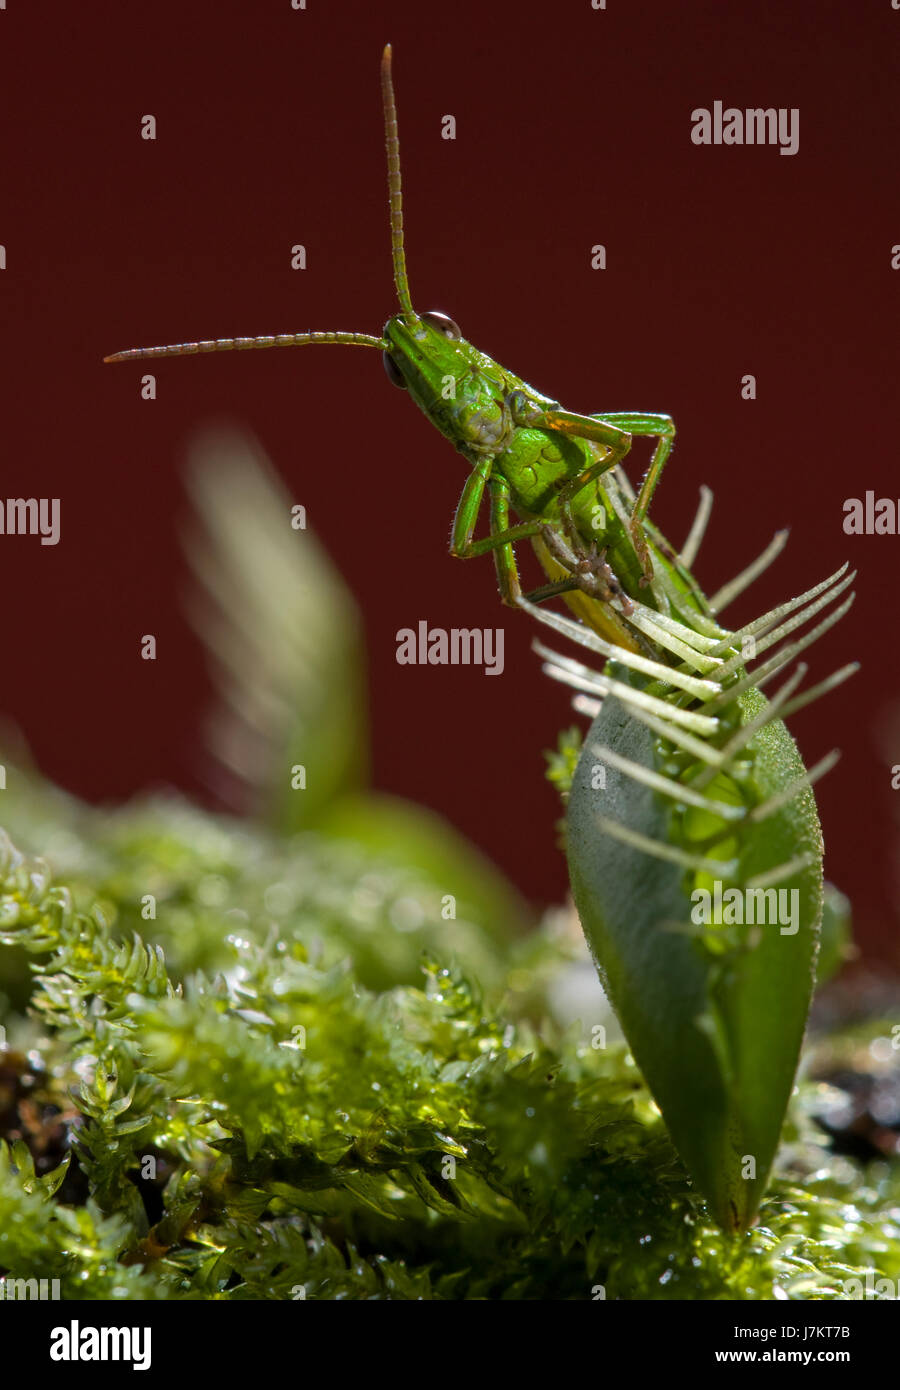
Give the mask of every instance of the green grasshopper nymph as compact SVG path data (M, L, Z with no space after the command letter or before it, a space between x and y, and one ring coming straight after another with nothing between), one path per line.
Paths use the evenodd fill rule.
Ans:
M493 551L502 600L516 606L522 597L514 544L530 537L550 583L528 596L533 602L561 593L577 615L615 646L651 655L657 650L651 639L628 620L634 611L629 594L639 594L651 609L668 612L670 604L691 614L710 615L701 591L655 530L648 535L647 513L654 489L674 443L675 427L669 415L632 412L585 415L567 411L466 341L451 318L435 311L419 315L412 306L405 263L399 147L389 48L382 57L381 76L386 140L394 279L400 311L388 320L380 337L360 333L323 331L212 340L127 350L105 358L107 362L319 343L363 346L381 350L388 379L402 387L472 468L456 510L450 549L454 556L467 558ZM625 496L618 469L636 434L656 440L650 467L636 498ZM489 535L473 539L486 488L490 497ZM509 523L512 510L523 520L517 526Z
M802 637L791 637L755 668L750 664L840 598L855 577L843 568L821 583L734 631L720 625L718 615L777 556L787 535L782 531L756 561L708 600L690 573L710 510L707 489L685 546L676 554L647 515L675 436L669 415L635 412L587 415L567 411L466 341L451 318L413 310L405 265L397 125L388 46L381 62L394 279L399 307L379 336L347 332L312 332L185 343L116 353L107 362L319 343L364 346L382 351L386 372L466 459L470 470L455 513L450 552L462 558L493 552L502 599L604 658L601 672L543 650L549 673L576 688L582 709L596 715L574 774L567 812L567 848L573 895L606 989L677 1148L721 1227L736 1233L751 1224L762 1198L791 1090L812 991L823 906L823 844L811 784L835 763L834 753L807 772L783 720L792 712L835 687L857 668L851 664L803 694L796 693L806 668L799 665L769 700L760 690L848 611L850 594ZM514 546L530 538L548 581L531 595L522 594ZM637 435L654 441L649 468L635 495L620 465ZM539 605L554 595L564 599L580 623ZM488 535L474 539L486 491L491 502Z

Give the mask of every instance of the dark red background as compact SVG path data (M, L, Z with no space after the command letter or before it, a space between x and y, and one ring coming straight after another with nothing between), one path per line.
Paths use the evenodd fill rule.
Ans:
M377 62L385 40L394 44L413 301L454 314L467 337L574 410L669 410L680 436L653 513L676 543L684 537L702 481L715 486L717 507L697 572L710 592L752 558L779 526L793 527L789 551L728 617L744 619L816 582L848 557L860 570L856 610L812 652L812 678L859 656L863 674L793 723L808 763L839 743L845 758L819 792L830 876L854 898L860 933L869 950L895 956L896 797L888 769L900 759L900 736L880 735L896 693L896 537L844 537L841 505L847 495L898 494L896 407L897 280L889 255L899 236L896 54L900 13L878 3L622 3L420 3L238 3L234 0L25 4L11 0L0 16L2 171L2 485L5 496L61 496L63 541L54 549L22 536L0 539L3 610L3 712L23 728L45 773L92 799L113 799L167 781L202 795L196 736L212 687L181 606L187 578L178 543L183 441L198 424L224 410L256 431L363 604L368 632L376 783L442 810L540 902L564 892L564 863L551 848L556 799L542 781L542 750L569 719L564 692L541 677L528 621L499 608L490 560L461 564L446 554L450 520L464 477L462 462L385 378L375 352L323 349L158 363L159 400L140 400L138 367L102 367L102 354L131 344L316 328L378 331L393 309ZM505 626L508 666L500 679L471 668L397 667L395 631L422 618L436 626ZM690 111L719 99L734 106L800 107L800 154L784 158L773 148L697 148L690 141ZM139 636L158 634L159 661L139 660ZM288 268L292 243L307 245L308 271ZM143 113L158 117L156 143L138 138ZM593 243L608 246L609 270L590 270ZM740 400L740 377L758 376L758 401ZM440 139L443 114L456 115L457 141Z

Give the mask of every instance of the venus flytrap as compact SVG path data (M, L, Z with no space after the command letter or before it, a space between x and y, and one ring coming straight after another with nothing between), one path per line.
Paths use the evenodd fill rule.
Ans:
M837 686L858 668L852 663L809 690L798 691L807 667L795 659L846 613L853 597L844 595L853 578L844 566L822 583L733 632L704 620L696 626L646 610L627 593L617 602L668 657L670 669L611 646L580 624L525 603L533 618L607 660L601 672L535 644L549 674L572 687L593 719L572 779L567 815L568 858L574 898L603 982L676 1145L722 1228L740 1232L753 1221L766 1186L794 1079L814 982L823 904L822 839L811 785L836 763L833 752L807 771L783 719ZM728 602L762 569L757 563L721 592ZM760 687L785 675L778 692L766 699ZM787 637L771 657L750 668L748 652L756 659ZM795 639L791 635L825 611L814 627ZM703 526L691 532L692 560Z

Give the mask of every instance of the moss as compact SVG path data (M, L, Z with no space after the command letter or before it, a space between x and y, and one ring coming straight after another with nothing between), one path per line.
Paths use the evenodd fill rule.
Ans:
M88 874L54 888L45 869L7 848L0 883L0 937L33 964L30 998L7 1012L0 1131L13 1143L0 1145L0 1273L60 1279L64 1298L572 1299L607 1298L838 1298L847 1277L900 1278L900 1173L896 1164L837 1157L815 1116L828 1104L829 1089L813 1078L801 1083L758 1224L741 1238L724 1238L692 1188L630 1056L621 1044L594 1049L576 1025L564 1031L551 1020L545 991L575 952L552 922L517 947L496 944L474 920L462 937L488 978L483 996L464 949L442 956L429 929L400 932L393 981L370 990L349 962L359 949L362 846L342 857L326 839L305 838L300 871L292 843L159 803L119 813L83 857L102 883L102 905L89 908ZM131 930L150 864L179 883L142 942ZM264 885L292 883L304 891L265 895ZM331 885L327 908L315 886Z

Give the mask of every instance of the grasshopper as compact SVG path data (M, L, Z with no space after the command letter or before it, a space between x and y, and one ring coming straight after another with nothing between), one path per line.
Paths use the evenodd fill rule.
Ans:
M650 502L674 443L675 425L667 414L636 412L581 414L566 410L465 340L456 323L442 312L417 313L412 306L405 259L399 146L390 44L382 56L381 81L385 127L394 282L400 311L386 321L381 337L356 332L320 331L190 342L118 352L103 360L113 362L226 351L323 344L352 345L380 349L390 382L406 390L428 419L463 454L471 469L454 515L450 554L465 559L493 552L501 599L512 606L539 602L558 594L595 632L618 648L652 655L656 648L631 621L638 593L651 608L668 614L671 604L701 621L712 615L696 582L647 517ZM637 435L655 440L650 466L635 497L619 467ZM549 583L523 596L515 552L516 543L530 537ZM489 495L489 534L477 540L474 536L487 491ZM511 525L511 511L521 520Z

